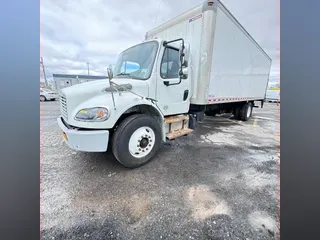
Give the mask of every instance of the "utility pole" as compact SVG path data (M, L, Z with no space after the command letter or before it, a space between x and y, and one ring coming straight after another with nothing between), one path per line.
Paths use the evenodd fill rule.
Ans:
M48 87L48 82L46 77L45 68L43 63L43 59L41 56L40 61L40 63L42 67L43 71L44 78L45 82L45 87L48 88L49 86Z
M89 72L89 62L87 62L88 75L90 75Z

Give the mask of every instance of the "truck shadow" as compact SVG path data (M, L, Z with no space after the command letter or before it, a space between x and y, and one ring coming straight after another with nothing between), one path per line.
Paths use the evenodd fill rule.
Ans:
M235 122L233 122L229 120L230 116L219 116L215 117L205 117L204 121L198 123L198 127L197 128L194 132L197 136L210 133L220 133L224 132L223 129L232 126L239 125Z
M203 122L200 123L195 131L187 136L181 137L175 140L169 140L161 145L159 152L155 158L144 166L134 170L141 169L142 172L146 166L152 165L157 161L161 161L163 153L167 152L170 149L178 151L182 150L186 147L195 146L195 142L200 149L202 148L197 144L204 140L202 136L213 134L223 133L225 129L238 124L236 122L230 121L225 118L231 118L228 116L220 116L216 117L206 117ZM108 147L108 151L104 153L78 153L77 158L81 161L85 161L89 172L91 168L98 168L102 171L115 171L120 172L133 171L130 169L126 168L119 163L114 156L111 149L110 144ZM215 148L214 143L207 142L201 147L210 148ZM231 147L232 148L238 149L238 147Z

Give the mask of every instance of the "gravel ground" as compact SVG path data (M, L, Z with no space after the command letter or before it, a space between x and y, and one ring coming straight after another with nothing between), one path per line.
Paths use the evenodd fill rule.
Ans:
M41 102L41 122L42 186L41 227L42 239L199 239L275 239L279 237L278 205L279 193L279 108L274 104L266 104L263 109L255 108L252 118L247 122L238 122L227 116L207 117L192 134L164 144L156 158L145 166L132 170L126 169L116 161L111 153L85 153L72 151L64 144L56 120L59 115L59 102Z

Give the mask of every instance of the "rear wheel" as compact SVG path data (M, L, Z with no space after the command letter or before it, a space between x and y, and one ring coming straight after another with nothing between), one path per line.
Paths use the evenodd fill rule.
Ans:
M240 116L240 112L241 108L240 107L236 107L234 110L234 119L237 120L241 120Z
M251 117L252 113L252 103L245 103L242 107L240 111L240 117L242 121L246 121Z
M130 116L122 121L119 126L114 133L112 141L112 150L114 155L119 162L126 167L131 168L135 168L143 165L150 161L154 157L158 151L160 147L161 139L161 130L158 122L153 118L147 115L137 114Z
M46 97L42 95L40 95L40 101L43 101L41 102L46 101Z

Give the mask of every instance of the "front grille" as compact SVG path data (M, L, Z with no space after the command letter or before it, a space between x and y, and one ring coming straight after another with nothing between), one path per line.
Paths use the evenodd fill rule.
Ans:
M66 98L62 95L60 95L60 110L62 117L66 120L68 120L67 102Z

